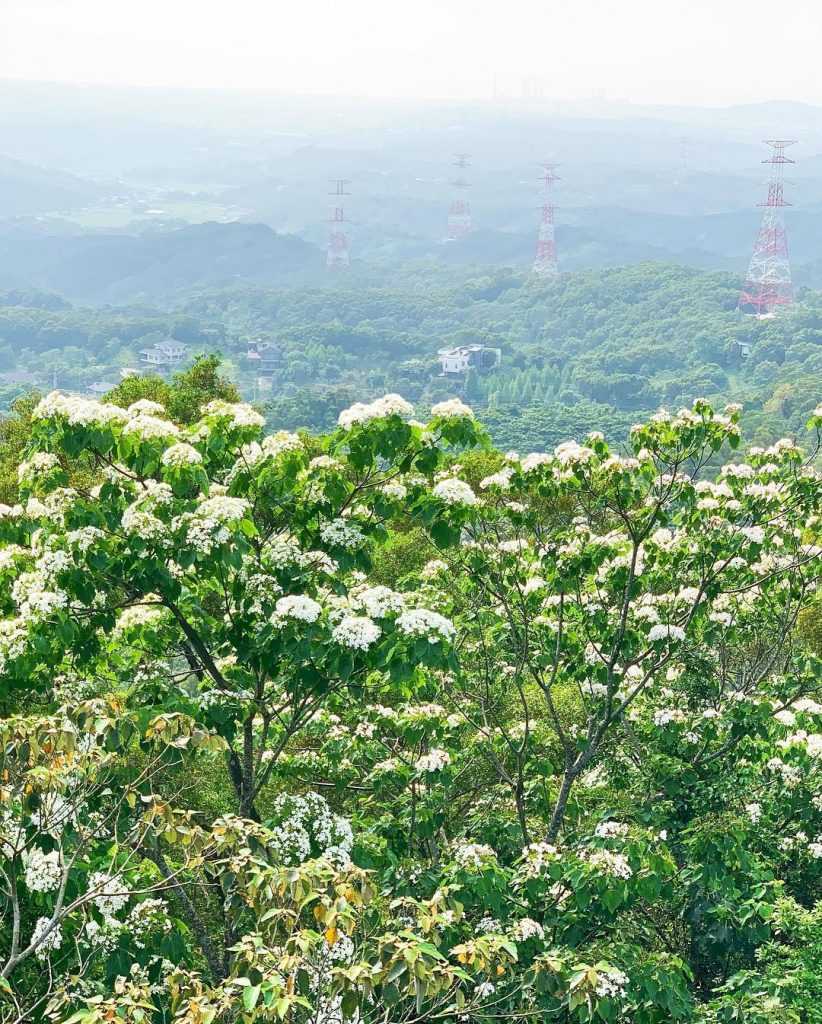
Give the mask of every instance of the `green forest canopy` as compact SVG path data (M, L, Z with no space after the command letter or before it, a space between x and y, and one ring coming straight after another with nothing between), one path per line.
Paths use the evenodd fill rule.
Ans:
M87 309L68 307L54 296L15 292L0 301L0 363L42 375L41 389L49 387L56 369L60 386L81 388L98 379L115 384L120 366L137 366L139 349L171 336L189 346L190 353L221 350L246 397L255 397L255 364L247 359L248 343L271 342L278 353L270 395L270 422L286 428L330 429L340 410L360 398L398 390L420 404L430 404L453 393L456 382L439 378L438 347L477 341L503 350L499 371L457 383L466 399L482 410L496 440L505 447L545 446L598 425L611 439L621 437L631 422L663 405L675 408L703 395L719 401L739 401L747 407L750 435L764 442L801 431L822 380L822 298L818 292L802 290L796 307L777 319L761 322L736 312L739 282L733 275L655 264L567 274L552 282L537 282L511 271L460 273L422 264L380 277L359 270L330 287L283 290L241 287L184 296L176 308ZM9 398L29 385L12 384Z

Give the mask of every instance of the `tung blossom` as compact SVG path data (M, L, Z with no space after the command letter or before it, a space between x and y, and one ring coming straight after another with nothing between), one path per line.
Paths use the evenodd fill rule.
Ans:
M410 418L413 414L413 406L397 394L388 394L371 403L357 403L340 413L338 419L338 425L344 430L350 430L356 426L364 425L374 420L394 416L398 416L404 419Z
M447 478L437 483L433 489L434 496L451 505L475 506L479 500L469 484L456 478Z
M451 763L451 756L447 751L439 748L432 748L428 753L423 755L416 761L414 766L418 771L422 771L430 774L441 770Z
M343 646L358 650L366 650L378 640L382 632L381 628L367 616L346 616L333 628L332 638Z
M162 464L168 466L178 468L185 466L201 464L203 460L202 456L199 451L192 446L184 442L180 442L171 446L164 451L161 460Z
M396 625L399 631L408 635L427 638L431 644L444 640L449 642L456 634L456 629L450 620L438 613L428 609L421 608L405 610L396 621Z
M433 417L442 418L473 418L473 411L459 399L454 398L436 404L432 406L431 413Z
M671 640L684 641L687 636L683 627L677 625L660 623L652 626L648 634L648 641L652 643L661 640Z
M322 611L322 606L311 598L304 595L287 595L277 600L275 607L275 620L291 619L312 624L317 621Z

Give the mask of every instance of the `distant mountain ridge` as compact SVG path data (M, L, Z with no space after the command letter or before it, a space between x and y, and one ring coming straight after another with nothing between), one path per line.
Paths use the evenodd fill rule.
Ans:
M97 198L101 190L91 182L74 175L24 162L0 154L0 218L25 216L46 211L63 210L83 205Z
M279 234L263 224L209 222L174 230L140 235L95 233L56 237L27 236L0 231L0 285L9 288L37 288L54 291L73 300L97 303L130 300L140 297L161 298L193 288L226 286L239 280L255 283L283 284L290 279L310 279L324 268L321 249L295 236Z

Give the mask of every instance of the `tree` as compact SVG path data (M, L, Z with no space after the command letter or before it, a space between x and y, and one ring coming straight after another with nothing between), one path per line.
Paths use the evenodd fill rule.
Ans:
M10 1021L39 1016L78 1024L159 1021L414 1022L458 1018L658 1023L722 1017L761 991L778 1000L793 960L769 922L776 918L800 936L813 919L798 911L818 889L822 851L820 664L800 615L819 587L821 482L808 457L790 440L716 469L717 453L739 444L739 409L716 413L706 402L633 428L630 455L618 455L599 434L524 457L494 453L472 411L456 399L437 404L424 424L396 394L350 407L324 439L262 433L263 418L249 405L213 398L188 425L145 396L126 408L52 393L32 409L29 453L19 468L19 502L0 515L0 698L3 708L0 778L0 1005ZM822 407L809 418L819 448ZM793 1002L809 1006L810 979Z
M220 375L221 357L217 354L197 356L191 367L175 374L169 383L157 375L140 376L134 375L126 378L105 397L108 401L126 408L142 399L159 403L167 409L170 416L181 424L190 424L198 419L202 406L213 400L240 402L240 396L235 384Z

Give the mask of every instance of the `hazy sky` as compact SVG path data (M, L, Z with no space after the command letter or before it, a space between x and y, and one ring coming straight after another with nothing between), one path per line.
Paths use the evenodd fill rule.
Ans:
M427 97L489 97L495 80L500 93L522 94L524 78L540 78L545 96L598 96L642 102L718 104L782 98L822 103L822 76L818 75L822 12L819 0L795 0L783 5L767 0L449 0L0 0L0 77L148 85L262 88L294 93Z

